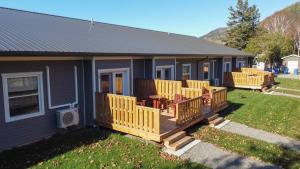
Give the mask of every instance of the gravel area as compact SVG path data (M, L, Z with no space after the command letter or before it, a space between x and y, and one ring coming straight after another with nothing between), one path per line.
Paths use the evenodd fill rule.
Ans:
M204 142L199 142L199 143L189 150L184 154L180 157L183 159L187 159L193 162L202 164L215 169L225 169L223 168L230 169L278 169L280 168L274 165L250 158L244 157L237 154L226 151L217 147L212 144Z
M276 134L253 128L246 126L246 125L230 121L227 125L226 125L221 128L221 130L222 130L238 134L246 136L260 140L270 143L278 144L293 150L297 152L300 152L300 141L299 141L289 138Z

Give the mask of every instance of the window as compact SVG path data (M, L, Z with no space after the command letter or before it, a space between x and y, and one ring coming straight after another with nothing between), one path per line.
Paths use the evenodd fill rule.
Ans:
M208 63L204 63L203 66L203 79L205 80L209 80L209 74L210 64Z
M183 64L182 67L182 80L187 80L191 79L191 64Z
M224 72L231 72L231 62L225 62L224 65Z
M42 72L34 72L30 73L20 73L2 74L3 91L4 97L5 116L6 122L14 121L27 118L38 116L44 114L44 109L42 77Z
M241 68L245 66L245 61L237 61L236 68L240 69Z

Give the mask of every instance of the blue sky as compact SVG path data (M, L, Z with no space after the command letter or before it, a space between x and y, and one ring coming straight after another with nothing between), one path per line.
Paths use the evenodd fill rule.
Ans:
M6 7L52 14L71 17L85 19L89 19L93 18L96 21L123 25L169 32L197 36L201 36L217 28L226 26L228 14L228 9L231 5L235 5L236 0L84 0L86 1L80 0L0 0L0 7ZM256 4L260 10L261 18L262 19L283 8L297 1L298 0L249 0L249 4Z

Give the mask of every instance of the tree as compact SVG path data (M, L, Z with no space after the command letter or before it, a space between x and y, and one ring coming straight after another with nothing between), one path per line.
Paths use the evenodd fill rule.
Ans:
M250 6L249 7L248 0L238 0L235 10L232 6L229 9L230 14L228 23L227 24L228 28L229 28L226 33L226 36L224 41L227 46L239 49L241 50L246 48L247 45L250 38L253 37L256 31L257 26L259 23L259 18L260 16L258 8L254 5Z
M281 58L289 54L293 51L293 40L281 32L271 32L264 29L259 29L254 37L250 39L248 44L245 50L250 53L254 55L259 56L259 60L272 65L276 62L279 63L281 62Z

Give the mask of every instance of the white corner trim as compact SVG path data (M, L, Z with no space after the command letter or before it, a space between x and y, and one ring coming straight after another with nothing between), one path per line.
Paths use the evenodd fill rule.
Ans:
M178 79L177 78L177 59L178 58L174 57L174 63L175 61L174 65L175 79L174 80Z
M156 62L155 64L155 58L152 58L152 79L155 79L156 77L156 68L155 70L156 64L155 66Z
M6 123L24 119L30 118L43 115L45 114L44 100L43 83L43 73L41 72L27 72L25 73L7 73L0 75L2 76L3 94L4 101L5 117L5 121ZM16 117L10 117L9 102L8 90L7 81L8 78L28 77L33 77L31 76L36 76L38 80L38 87L39 107L39 112L34 112L29 114L14 116Z
M78 73L77 66L74 66L74 76L75 92L75 102L71 103L69 103L58 105L52 105L51 88L50 71L50 70L49 66L46 66L46 72L47 86L48 102L48 108L51 109L55 109L63 107L73 107L78 104Z
M131 65L130 76L130 83L131 91L130 92L132 97L133 95L133 70L134 72L133 67L133 58L131 57L130 61Z

